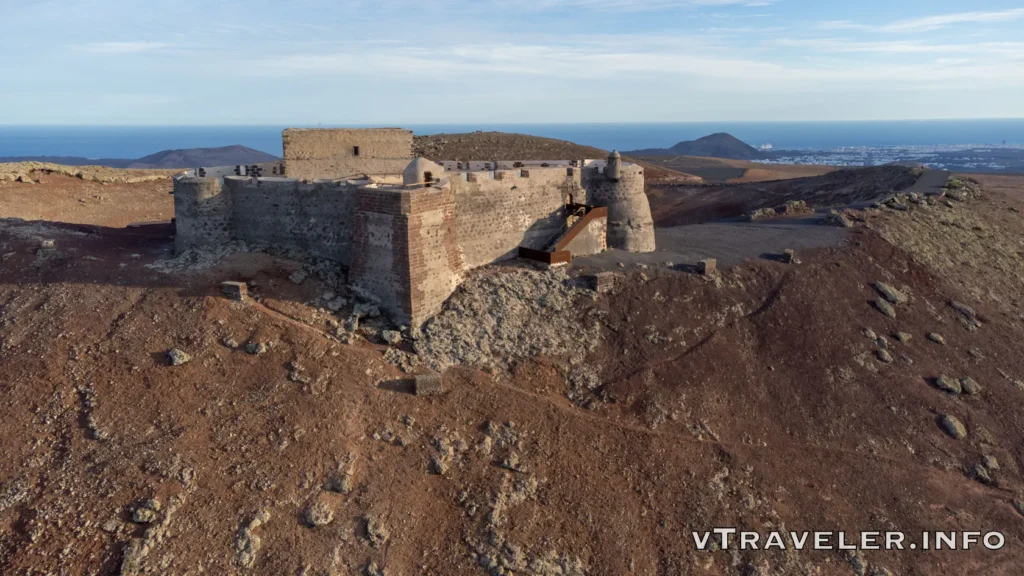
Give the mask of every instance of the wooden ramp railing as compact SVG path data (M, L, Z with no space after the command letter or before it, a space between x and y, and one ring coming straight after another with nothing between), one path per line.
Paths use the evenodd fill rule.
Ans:
M572 259L571 253L567 249L568 245L594 220L600 218L607 218L608 214L607 207L600 207L577 204L571 204L566 207L569 214L582 211L583 215L573 223L555 243L547 250L540 250L523 247L519 247L518 252L520 258L538 261L549 265L554 264L569 263Z

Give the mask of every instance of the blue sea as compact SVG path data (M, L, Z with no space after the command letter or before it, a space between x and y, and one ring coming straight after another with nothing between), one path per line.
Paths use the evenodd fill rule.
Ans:
M932 146L977 145L981 146L1024 145L1024 118L1015 119L831 122L731 122L580 124L468 124L404 125L418 134L473 132L477 130L512 132L556 138L605 149L627 150L669 147L681 141L694 139L716 132L727 132L754 146L770 144L777 150L833 150L843 147ZM162 150L233 145L239 144L275 155L281 155L281 131L287 126L143 126L121 127L86 126L0 126L0 156L73 156L91 158L139 158Z

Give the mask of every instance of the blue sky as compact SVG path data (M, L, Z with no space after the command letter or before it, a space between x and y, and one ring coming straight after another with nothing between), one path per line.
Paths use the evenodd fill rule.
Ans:
M0 79L0 124L200 125L205 124L376 124L523 122L630 122L1024 117L1024 7L1019 0L968 3L940 0L830 2L805 0L277 0L218 1L214 0L0 0Z

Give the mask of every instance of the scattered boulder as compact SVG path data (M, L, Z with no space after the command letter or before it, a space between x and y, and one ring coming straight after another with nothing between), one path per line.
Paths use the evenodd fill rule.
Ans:
M814 211L804 200L791 200L776 209L776 213L788 216L812 214Z
M27 184L33 184L36 182L27 174L22 174L18 176L16 181L20 183Z
M910 333L902 332L897 332L894 336L900 343L904 344L908 344L912 338L912 336Z
M374 516L366 515L363 519L367 538L373 548L378 548L387 543L390 537L390 533L386 526L379 519Z
M896 313L895 309L889 302L882 298L877 298L874 302L875 307L883 314L888 317L892 319L896 319Z
M772 208L760 208L751 213L747 214L744 218L744 220L749 221L756 221L771 218L777 216L776 210Z
M255 563L256 556L262 546L262 542L260 537L254 533L254 530L267 523L271 519L270 511L263 509L256 513L249 523L242 526L237 533L235 543L235 549L239 565L245 568L252 568Z
M253 355L260 356L264 354L269 350L270 346L266 342L260 341L249 341L245 346L245 350L248 354Z
M378 305L372 302L361 302L355 306L353 314L361 318L377 318L381 317L381 312Z
M185 364L191 361L192 357L185 352L177 348L175 348L170 350L166 353L168 361L171 366L177 366Z
M888 302L895 305L901 305L906 303L908 299L906 295L892 286L882 282L875 282L873 285L874 289Z
M939 425L946 434L957 440L961 440L967 436L967 428L959 419L954 416L947 414L941 414L939 421Z
M941 345L945 345L946 341L944 337L940 334L936 333L929 333L927 336L928 339L933 342Z
M239 348L240 344L233 338L229 337L224 337L221 342L224 346L231 349L235 349Z
M334 518L334 514L332 508L326 500L322 498L318 498L304 509L303 514L303 519L308 526L314 528L324 526L330 524Z
M981 385L971 377L965 377L960 380L960 385L963 394L970 395L979 395L981 391Z
M961 303L957 301L951 301L950 306L956 311L967 318L972 319L976 319L977 315L973 308L965 304Z
M831 210L824 220L822 224L847 228L854 228L854 222L845 214L835 210Z
M340 311L343 307L347 305L347 300L341 297L337 297L329 300L326 305L327 309L332 312L336 312Z
M40 248L43 250L56 250L56 241L52 239L45 239L40 242Z
M893 362L894 360L891 354L885 348L877 350L877 355L879 360L884 363L888 364Z
M995 482L990 470L982 464L976 464L971 471L971 476L980 483L987 485L993 485Z
M1018 499L1014 500L1013 505L1017 512L1022 516L1024 516L1024 499Z
M157 512L149 508L143 507L135 508L132 517L133 522L140 524L149 524L155 522L158 518Z
M998 461L996 457L992 455L984 455L982 464L990 470L998 471L1000 468Z
M402 336L401 332L394 330L384 330L381 334L384 341L388 344L394 346L400 344L402 341Z
M301 269L294 272L289 276L289 280L295 284L298 285L302 284L308 277L308 274L305 270Z
M962 388L961 384L958 380L941 375L934 380L936 387L943 391L958 395L962 393Z
M794 250L792 249L785 249L781 257L781 261L788 264L795 264L799 263Z
M440 475L444 475L448 471L449 467L448 461L444 457L437 455L432 455L430 462L430 469L433 474Z
M325 484L325 489L339 494L350 494L353 488L353 476L350 470L348 471L335 473L329 476L327 481Z
M346 319L343 326L345 331L351 333L355 333L359 328L359 324L360 320L358 315L354 314Z

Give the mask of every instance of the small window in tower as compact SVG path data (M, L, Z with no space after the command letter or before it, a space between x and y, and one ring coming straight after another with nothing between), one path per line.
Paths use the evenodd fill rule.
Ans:
M360 154L360 150L359 146L354 146L353 148L353 152L354 156L359 156Z
M425 172L424 175L424 182L428 184L432 182L433 180L433 176L431 172Z

